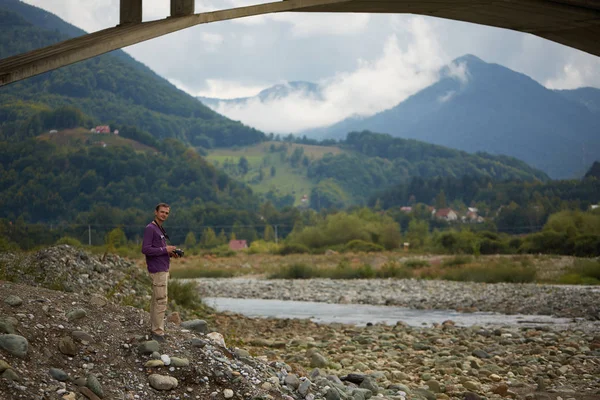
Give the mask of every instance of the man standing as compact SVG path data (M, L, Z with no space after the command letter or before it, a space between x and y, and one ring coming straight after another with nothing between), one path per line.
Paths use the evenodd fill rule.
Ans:
M169 275L170 257L178 257L174 252L177 246L167 245L168 236L162 226L168 217L170 210L170 206L165 203L160 203L156 207L154 212L155 216L154 220L146 226L142 246L142 252L146 257L146 263L152 282L152 295L150 308L151 330L152 339L161 342L165 342L164 321L165 314L167 307L167 287Z

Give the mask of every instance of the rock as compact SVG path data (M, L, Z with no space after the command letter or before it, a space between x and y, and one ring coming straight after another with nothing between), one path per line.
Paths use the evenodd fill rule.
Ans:
M223 335L217 332L212 332L206 335L206 337L212 342L222 347L226 347L226 346Z
M164 362L161 360L149 360L143 365L147 368L149 368L160 367L165 366Z
M284 381L283 383L287 386L295 390L300 386L300 381L296 374L289 374L285 376Z
M92 295L90 299L90 304L97 307L104 307L108 302L106 298L102 296L98 295Z
M83 343L92 343L94 342L94 338L88 333L83 331L73 331L71 334L75 339Z
M166 354L164 354L160 356L160 358L164 364L165 366L169 366L171 363L171 357Z
M170 362L171 360L171 365L174 367L185 367L189 366L190 363L188 359L187 358L171 357Z
M303 380L297 390L299 394L305 397L309 394L309 391L311 387L311 382L309 379L305 379L304 382Z
M234 395L234 394L233 390L229 389L225 389L224 388L223 393L224 398L228 399L233 397Z
M13 334L6 334L4 335L0 335L0 347L12 355L20 358L24 358L27 354L29 345L27 339L22 336Z
M70 379L69 375L64 371L60 369L56 368L50 368L49 372L52 377L58 381L64 382Z
M152 340L141 343L138 347L138 350L140 354L152 354L153 352L157 352L160 350L160 346L158 342L153 340Z
M95 394L99 397L102 398L104 397L104 392L102 387L97 378L94 374L89 374L87 377L86 382L86 386Z
M79 309L74 309L70 311L67 313L67 317L68 321L72 322L83 318L86 317L87 313L84 309L77 308Z
M319 353L313 353L311 357L310 366L310 367L315 368L320 368L327 367L328 363L328 361L324 356Z
M70 356L75 356L78 352L77 346L76 346L71 337L65 336L60 339L58 346L61 353Z
M177 326L181 325L182 321L179 312L172 312L167 316L166 321L169 323L171 323Z
M93 392L88 388L84 386L83 386L79 388L79 391L87 398L91 400L100 400L100 397L99 397Z
M0 321L0 333L7 334L14 334L15 332L15 330L12 324L7 321Z
M4 300L5 303L13 307L17 307L21 305L22 305L23 301L20 297L13 295L7 296Z
M0 375L3 379L5 379L9 381L13 381L17 382L22 380L21 379L17 373L11 368L7 369Z
M180 324L183 328L191 330L199 333L206 334L208 331L208 326L205 320L196 319L195 320L185 321Z
M10 364L9 364L5 361L0 359L0 373L4 372L6 370L11 368Z
M154 389L159 390L170 390L176 388L178 385L178 381L175 377L161 375L157 374L151 374L148 378L150 384Z

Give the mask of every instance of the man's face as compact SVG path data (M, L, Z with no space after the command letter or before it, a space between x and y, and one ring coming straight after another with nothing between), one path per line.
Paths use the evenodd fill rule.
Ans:
M159 207L159 209L155 211L155 215L157 220L161 222L164 222L168 217L170 210L170 208L168 207Z

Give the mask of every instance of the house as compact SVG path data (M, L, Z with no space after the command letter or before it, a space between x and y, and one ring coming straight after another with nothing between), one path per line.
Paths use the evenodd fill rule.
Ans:
M113 133L115 134L113 135L119 135L119 130L117 129L115 129Z
M110 126L106 125L104 126L96 126L95 130L94 128L95 133L102 134L109 134L111 133Z
M53 129L49 131L50 134L54 134L58 132L57 130Z
M594 204L596 205L591 205L590 208L592 210L598 209L600 206L599 204Z
M304 203L308 201L308 196L305 194L304 194L301 199L301 202Z
M458 216L456 212L449 208L445 208L435 211L436 210L433 211L434 215L434 217L440 219L448 221L454 221L458 220Z
M229 248L234 251L238 251L240 250L247 249L248 248L246 240L230 240L229 244Z
M408 206L404 206L400 208L400 211L407 213L411 213L412 211L412 207Z
M484 218L478 215L477 212L472 211L468 211L466 215L462 217L461 218L463 222L468 223L482 223L484 222Z

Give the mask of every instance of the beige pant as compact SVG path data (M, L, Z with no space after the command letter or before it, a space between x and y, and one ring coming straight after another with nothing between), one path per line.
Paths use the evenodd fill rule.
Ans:
M165 323L164 321L168 298L167 295L167 288L169 273L167 272L159 272L155 273L149 273L152 281L152 295L150 309L151 332L158 335L164 335Z

